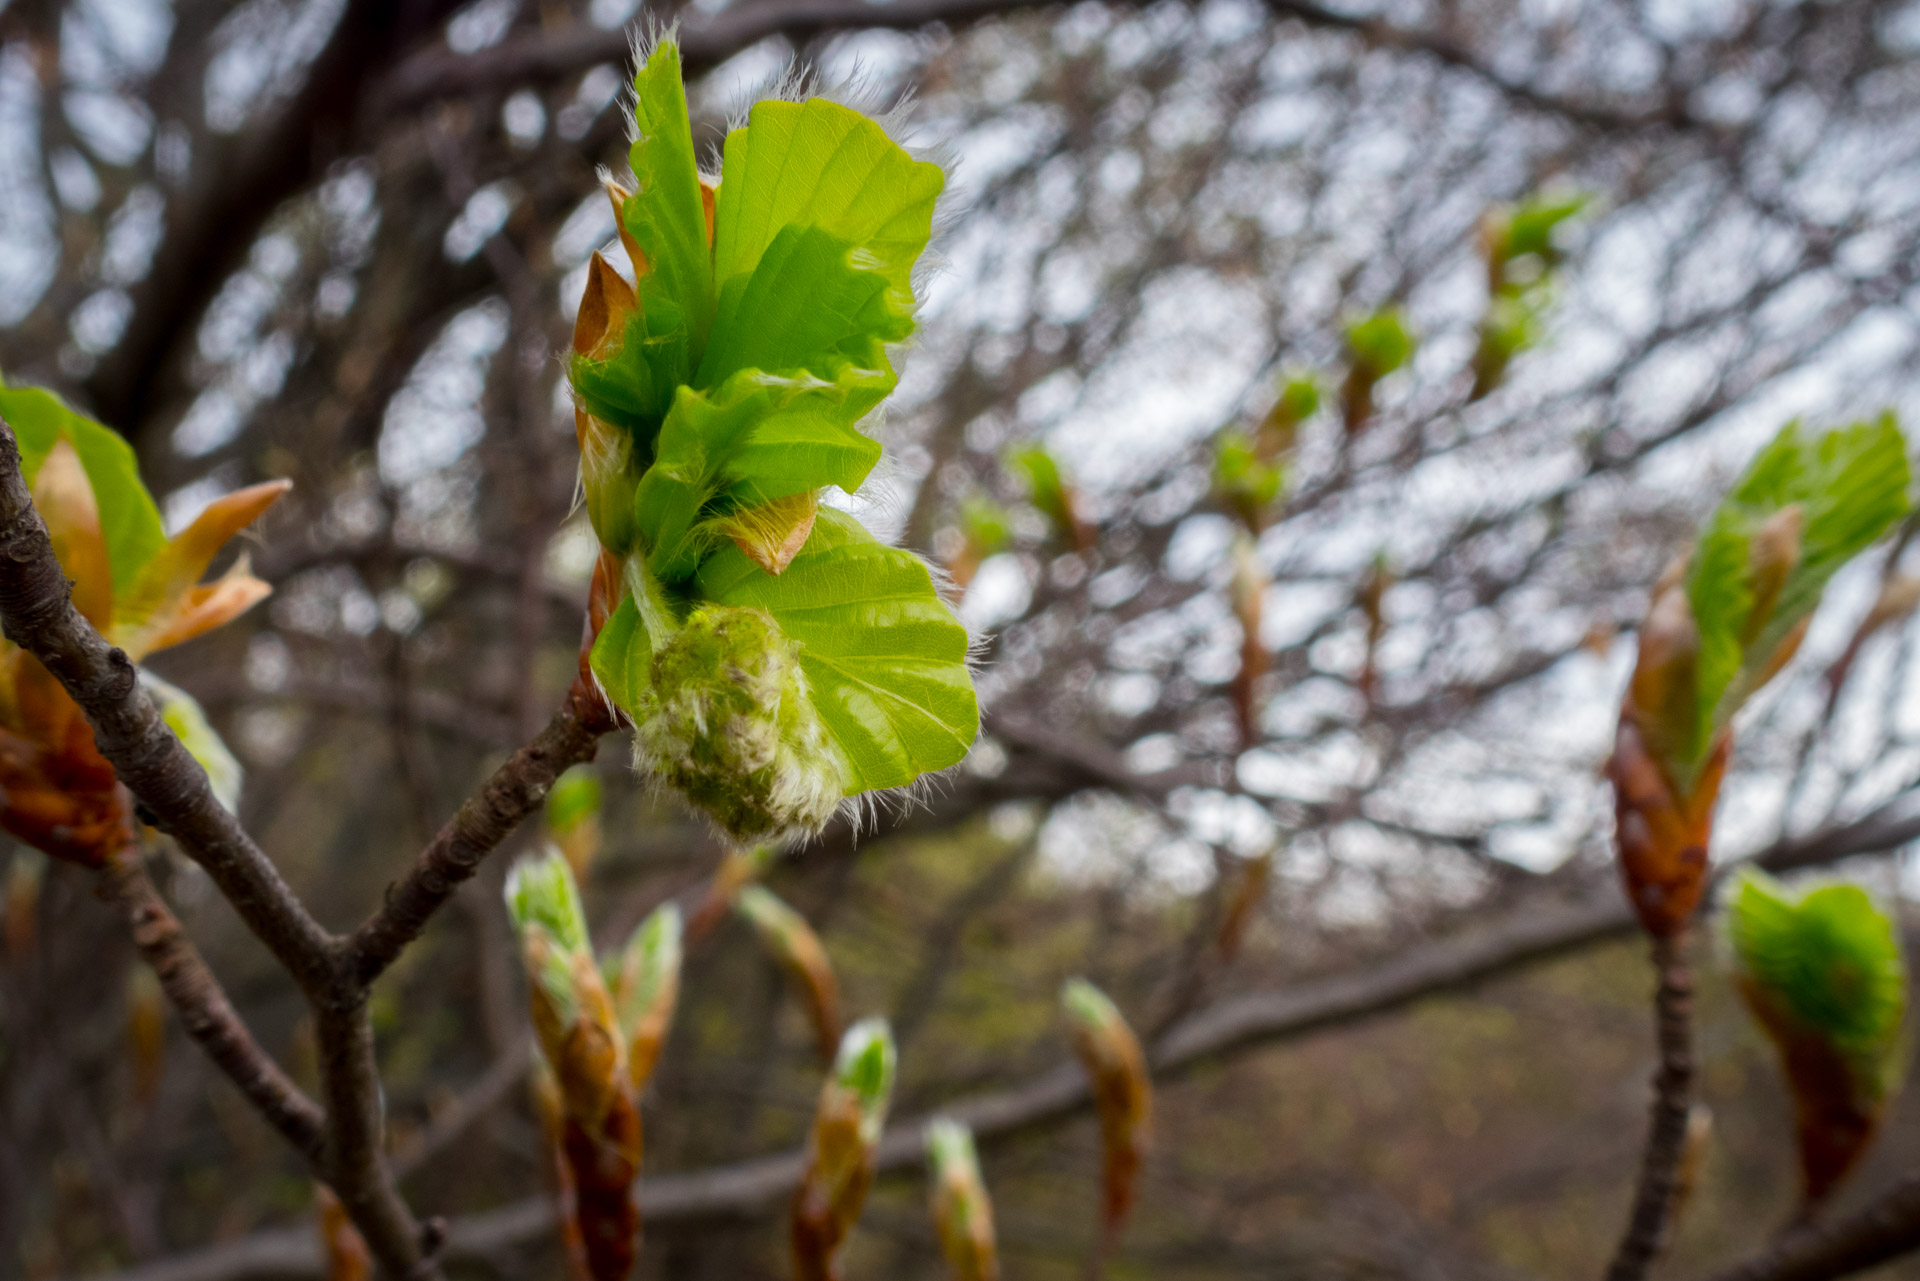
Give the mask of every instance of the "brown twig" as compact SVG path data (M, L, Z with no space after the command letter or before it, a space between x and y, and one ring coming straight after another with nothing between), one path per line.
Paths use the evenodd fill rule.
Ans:
M10 427L0 420L0 621L7 639L34 655L52 672L89 719L100 752L157 825L203 867L248 925L309 995L326 992L334 981L332 942L232 814L216 801L204 771L176 738L139 684L133 663L89 625L71 604L68 581L56 558L25 481L18 446Z
M1362 1022L1635 932L1637 923L1624 899L1609 886L1603 892L1567 903L1530 898L1491 922L1401 950L1384 961L1275 990L1252 991L1220 999L1180 1022L1155 1044L1149 1058L1156 1080L1168 1080L1236 1053ZM760 1214L786 1203L803 1169L804 1153L790 1151L707 1169L642 1178L637 1196L656 1225ZM1092 1105L1083 1070L1068 1062L1012 1087L954 1102L941 1111L969 1126L983 1146L1079 1115ZM317 1275L320 1260L309 1230L267 1231L116 1275L116 1281L227 1281L253 1275ZM1853 822L1775 844L1755 859L1775 873L1823 865L1839 859L1894 849L1920 837L1920 820L1909 792ZM448 1228L447 1258L474 1258L542 1237L556 1227L551 1197L541 1196L454 1221ZM910 1118L889 1127L875 1154L879 1173L917 1168L924 1159L924 1120ZM1812 1274L1728 1276L1713 1281L1806 1281ZM1906 1194L1920 1202L1920 1187Z
M298 1152L316 1164L322 1155L325 1119L322 1112L258 1045L146 872L137 853L130 852L110 862L99 876L103 894L123 910L135 945L160 980L161 987L178 1014L185 1031L263 1116Z
M1691 1020L1693 977L1684 953L1689 932L1685 930L1652 937L1652 956L1657 975L1655 1003L1659 1063L1655 1076L1651 1125L1628 1226L1608 1270L1608 1281L1640 1281L1664 1245L1687 1136L1694 1071Z
M576 681L565 703L539 735L497 768L479 793L468 799L416 859L404 878L389 887L383 906L356 929L346 944L346 973L362 988L378 977L420 933L430 919L463 882L472 877L483 859L540 806L555 780L569 768L594 758L599 737L614 727L602 698Z
M1713 1276L1710 1281L1824 1281L1861 1271L1920 1248L1920 1169L1906 1173L1893 1187L1851 1215L1828 1223L1802 1226L1782 1234L1757 1255Z

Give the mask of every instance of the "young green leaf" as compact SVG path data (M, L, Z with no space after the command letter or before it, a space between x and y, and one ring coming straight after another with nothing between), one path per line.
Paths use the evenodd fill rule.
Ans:
M167 542L159 512L139 477L136 457L130 445L116 432L72 410L54 393L35 387L8 387L0 383L0 417L13 429L21 450L23 472L30 488L34 484L40 465L57 442L64 439L72 445L91 484L107 548L115 596L125 592L145 566Z
M228 810L236 813L244 774L242 767L208 720L202 707L191 695L147 670L141 668L140 681L154 699L164 721L206 773L215 798Z
M853 517L823 508L807 545L779 578L768 575L732 546L721 547L703 563L694 583L702 599L765 610L794 645L820 718L847 766L851 793L903 786L924 774L949 767L964 757L978 729L978 708L967 666L968 636L935 592L928 569L912 554L879 543Z
M1761 872L1746 869L1728 893L1727 935L1744 999L1779 1050L1794 1098L1805 1196L1809 1206L1824 1200L1855 1166L1877 1130L1898 1077L1902 1025L1907 1001L1906 967L1892 920L1857 885L1829 884L1798 894Z
M1878 539L1908 510L1909 473L1904 440L1891 413L1875 421L1814 435L1791 422L1764 448L1710 519L1694 552L1687 580L1687 596L1701 640L1697 682L1698 731L1685 764L1696 768L1715 730L1728 724L1747 698L1789 658L1829 579L1843 564Z

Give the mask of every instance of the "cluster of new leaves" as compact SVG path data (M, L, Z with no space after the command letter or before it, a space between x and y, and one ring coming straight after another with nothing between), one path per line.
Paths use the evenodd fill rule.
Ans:
M1822 1202L1854 1166L1877 1130L1898 1078L1900 1033L1907 1002L1906 967L1893 923L1860 886L1827 884L1797 894L1763 873L1747 870L1736 880L1727 898L1726 932L1743 998L1780 1052L1796 1105L1801 1166L1807 1205Z
M1877 421L1813 435L1790 423L1763 449L1705 525L1694 549L1656 584L1641 632L1637 664L1624 699L1616 748L1608 770L1616 789L1617 841L1628 892L1647 929L1669 935L1685 925L1703 890L1712 812L1731 745L1731 720L1742 704L1793 657L1829 578L1846 562L1881 537L1907 510L1909 472L1904 439L1890 414Z
M639 1210L631 1194L643 1154L638 1094L652 1074L677 1002L681 956L679 911L670 904L653 912L602 968L594 955L577 886L566 858L556 849L520 862L510 875L505 892L530 977L530 1011L547 1073L539 1089L557 1157L554 1166L568 1220L569 1240L577 1243L585 1274L594 1281L619 1281L630 1273L639 1243Z
M977 732L977 707L966 663L967 639L917 557L880 543L854 519L819 502L823 489L857 490L880 458L881 446L860 427L897 384L888 349L914 331L913 269L928 241L944 177L939 166L915 159L870 118L830 100L761 101L727 137L718 181L697 169L675 43L664 38L635 77L633 168L638 190L612 189L620 235L633 268L633 285L596 254L577 321L572 366L585 502L603 553L595 578L598 635L589 664L605 693L634 721L639 764L741 841L822 826L845 797L909 784L962 758Z
M1553 271L1562 256L1555 237L1562 225L1585 209L1588 197L1576 194L1564 196L1536 195L1516 205L1491 210L1482 221L1482 241L1488 269L1488 307L1481 321L1474 363L1475 382L1470 397L1480 399L1498 387L1515 355L1538 341L1542 320L1552 300Z
M19 442L23 471L81 616L135 661L221 626L266 596L270 588L250 573L244 556L212 583L199 581L224 544L287 491L286 481L257 485L219 498L174 538L166 537L156 505L139 478L132 450L118 434L79 414L44 389L0 387L0 414ZM0 641L0 828L48 854L90 866L101 866L131 844L135 832L129 799L95 746L91 728L63 688L36 658ZM217 795L230 806L237 800L240 769L189 696L149 674L142 678L166 720L208 771Z

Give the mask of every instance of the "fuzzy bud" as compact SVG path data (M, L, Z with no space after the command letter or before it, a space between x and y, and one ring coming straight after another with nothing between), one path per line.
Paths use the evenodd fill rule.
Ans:
M826 825L848 788L847 768L819 718L793 649L765 610L709 605L698 608L652 658L650 685L641 695L635 717L637 764L711 816L723 831L741 842L794 830L815 831Z

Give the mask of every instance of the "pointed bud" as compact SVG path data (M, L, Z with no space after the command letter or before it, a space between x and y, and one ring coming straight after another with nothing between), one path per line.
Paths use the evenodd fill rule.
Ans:
M551 847L543 856L522 859L507 877L506 893L510 914L520 935L530 980L530 1008L541 1048L559 1083L568 1113L588 1125L597 1124L612 1105L624 1071L622 1040L603 979L593 958L577 888L565 857Z
M930 1211L954 1281L998 1281L1000 1273L991 1203L982 1178L972 1135L965 1125L947 1118L937 1118L927 1126L926 1144L930 1173Z
M885 1019L867 1018L851 1026L842 1039L830 1073L819 1096L807 1151L807 1166L795 1195L792 1228L792 1246L797 1281L840 1281L840 1250L858 1219L873 1178L875 1148L884 1125L896 1069L894 1044Z
M840 1029L839 991L836 977L823 944L805 919L770 891L760 885L750 885L738 891L734 908L753 928L763 947L801 992L823 1058L832 1057L837 1043L844 1050Z
M610 359L624 347L629 323L639 313L639 303L633 288L602 254L597 251L590 256L587 281L576 316L571 346L576 355L598 362Z
M618 1022L626 1037L629 1075L636 1090L644 1086L652 1074L672 1021L678 995L682 960L682 930L679 909L669 902L654 910L634 932L619 956L612 989Z
M1072 979L1062 989L1061 1002L1069 1022L1074 1048L1090 1078L1102 1131L1103 1163L1102 1225L1104 1239L1110 1244L1118 1237L1134 1202L1138 1173L1146 1150L1151 1125L1152 1089L1144 1055L1137 1038L1113 1002L1085 979Z

